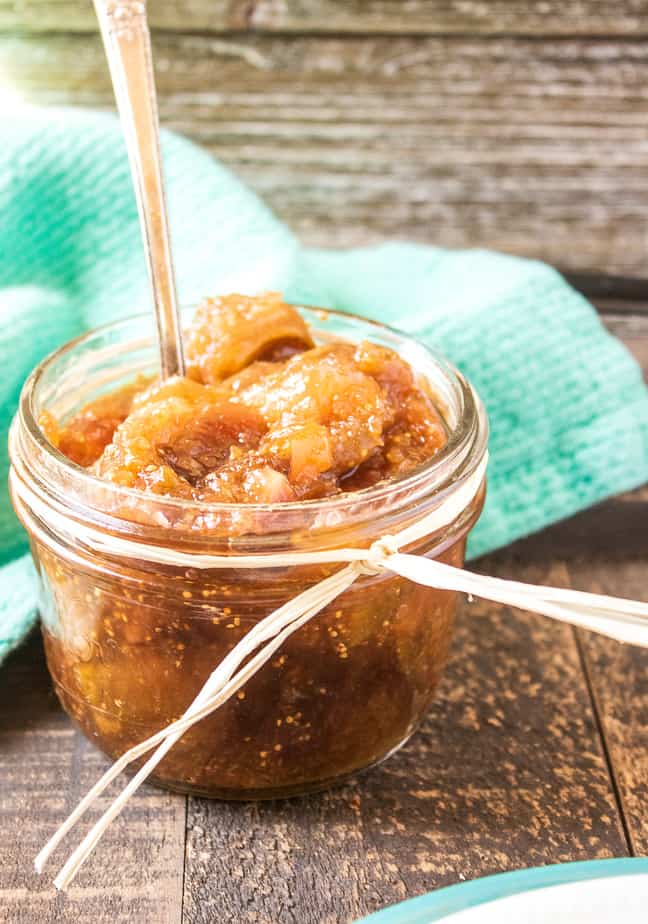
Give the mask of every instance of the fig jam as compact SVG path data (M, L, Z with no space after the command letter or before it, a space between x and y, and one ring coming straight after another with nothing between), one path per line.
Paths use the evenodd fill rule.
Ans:
M46 540L42 531L32 531L32 551L43 584L42 624L49 666L60 701L87 736L113 758L181 716L218 663L261 618L342 566L337 564L260 568L192 568L182 560L161 564L110 548L110 535L143 536L167 549L219 554L369 545L386 532L413 523L434 497L415 487L453 434L427 379L386 344L372 341L375 326L350 318L363 336L325 339L276 294L255 298L233 295L200 304L185 335L188 376L164 382L142 375L67 414L56 415L45 401L37 416L51 446L63 454L65 485L84 474L82 493L105 485L116 499L96 522L107 520L105 545L99 553L69 539ZM430 703L449 649L456 596L382 573L364 576L292 636L235 697L187 731L156 769L153 780L168 787L227 799L267 798L318 789L383 759L409 737ZM449 527L409 550L461 567L466 535L481 509L482 495ZM94 499L88 499L87 517L95 523ZM85 518L84 511L71 507L70 517Z

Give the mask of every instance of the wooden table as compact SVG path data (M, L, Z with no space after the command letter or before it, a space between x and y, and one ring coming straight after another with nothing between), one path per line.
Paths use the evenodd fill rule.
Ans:
M30 867L35 853L106 766L106 760L72 728L53 695L37 635L0 669L0 921L12 924L119 924L347 924L365 913L440 886L494 872L570 860L648 853L648 653L504 607L477 602L462 606L451 660L434 707L410 743L383 766L332 792L293 800L260 804L228 804L169 794L146 785L108 833L66 896L55 893L49 877L38 878ZM477 568L502 576L648 599L648 493L645 489L613 500L476 563ZM644 306L620 301L604 305L606 323L621 336L648 370L648 312Z

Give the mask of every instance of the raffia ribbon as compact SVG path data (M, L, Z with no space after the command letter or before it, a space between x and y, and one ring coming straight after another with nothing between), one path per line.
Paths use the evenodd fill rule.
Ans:
M472 573L422 556L403 553L399 550L452 523L473 501L483 482L487 461L486 457L470 477L421 520L397 534L380 538L367 549L347 548L316 552L273 553L268 555L234 556L193 555L173 553L174 564L189 564L195 568L257 568L318 563L345 562L346 566L281 606L251 629L218 665L182 717L123 754L94 785L37 856L34 864L39 873L60 842L112 781L135 760L152 750L152 755L135 774L67 860L54 881L57 889L66 889L115 817L186 730L227 702L274 654L288 638L355 582L360 575L387 572L435 589L455 591L533 612L628 643L648 647L648 604L559 588L525 584ZM118 540L125 547L117 550L111 537L111 549L160 562L169 560L169 551L155 546L143 546L128 539ZM16 499L33 509L41 503L22 482L13 484ZM106 537L89 527L84 530L83 542L100 552Z

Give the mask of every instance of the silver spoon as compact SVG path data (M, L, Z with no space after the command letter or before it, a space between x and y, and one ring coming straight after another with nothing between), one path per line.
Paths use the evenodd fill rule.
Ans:
M147 21L145 0L94 0L126 142L135 190L157 324L162 379L184 372L184 362L164 189L159 140L159 127L149 28Z

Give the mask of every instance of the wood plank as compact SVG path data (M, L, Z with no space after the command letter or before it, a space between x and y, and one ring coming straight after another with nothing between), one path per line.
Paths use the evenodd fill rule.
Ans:
M648 650L615 643L597 636L582 634L582 643L588 675L612 765L633 852L639 855L648 855ZM591 588L598 592L648 601L648 582L646 578L648 543L644 543L642 559L636 549L631 558L621 561L595 559L586 566L580 560L569 568L574 582L583 580L583 571L596 569L596 576ZM644 527L648 514L648 503L643 512Z
M648 650L623 645L590 633L578 632L588 678L607 749L633 852L640 855L648 855ZM558 557L563 560L570 585L576 588L648 601L648 579L646 573L648 554L648 496L644 493L634 504L621 505L615 500L600 505L568 521L512 546L507 554L513 568L516 561L522 560L539 569L547 568Z
M250 0L156 0L148 5L152 26L159 29L223 32L230 30L246 30L313 33L444 34L448 33L538 35L646 35L647 27L641 0L620 0L616 3L605 0L492 0L488 3L472 0L410 0L405 4L399 0ZM0 0L0 28L39 31L85 31L95 27L91 5L80 0L11 0Z
M189 798L185 887L185 924L209 924L216 920L235 920L241 924L273 924L277 921L299 924L346 924L365 913L439 886L502 870L552 862L625 854L627 850L572 630L543 619L480 603L462 606L452 659L438 698L421 730L399 754L353 783L324 794L291 801L251 805L224 804ZM482 563L485 568L524 579L563 581L567 576L562 565L528 568L506 556L495 556Z
M189 135L226 163L263 196L308 244L344 246L400 237L449 246L485 246L536 257L573 269L628 273L645 271L645 197L648 192L647 117L648 42L549 41L404 38L398 39L239 37L229 40L167 34L157 37L156 50L162 119L166 125ZM105 58L96 37L51 36L43 39L4 36L0 38L0 71L23 97L44 104L70 103L113 108Z
M0 671L0 821L0 920L18 924L131 924L136 921L148 924L180 924L186 799L145 786L129 803L128 811L111 826L97 849L65 896L56 892L51 879L67 857L64 847L59 849L41 878L33 870L33 859L41 847L107 766L107 760L75 730L55 699L44 662L40 639L36 634L29 643L14 653ZM71 851L90 825L81 823L65 844ZM109 798L103 798L92 818L107 807Z
M571 273L566 270L566 276L571 285L601 305L610 305L610 313L623 313L648 314L648 280L645 275L628 277L604 274L599 272L581 273Z

